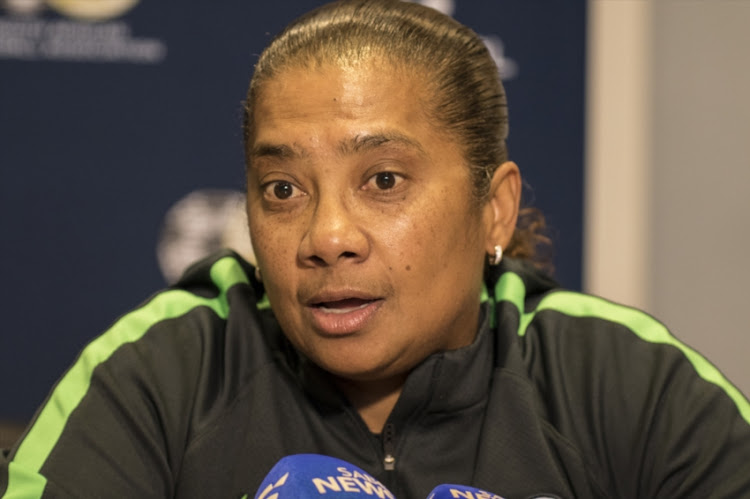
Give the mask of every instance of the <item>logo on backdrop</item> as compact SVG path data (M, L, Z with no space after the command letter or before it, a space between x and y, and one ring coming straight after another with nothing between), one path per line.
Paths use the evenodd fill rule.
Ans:
M120 18L137 6L140 0L0 0L0 59L46 61L151 64L160 63L166 57L167 49L163 41L151 38L140 38L133 36L131 25Z
M139 0L45 0L4 0L1 5L10 13L16 15L28 15L40 13L46 6L70 18L91 21L100 21L114 18L122 15L137 4Z
M504 46L502 40L496 35L483 35L479 34L487 47L497 66L502 80L510 80L517 76L519 69L518 65L516 61L506 56ZM446 15L453 16L456 10L456 4L455 0L410 0L423 5L432 8L441 12Z
M203 189L189 193L173 205L166 213L157 244L157 258L162 272L168 284L173 284L192 263L222 248L233 249L251 263L255 264L255 258L251 244L245 211L245 195L239 191L212 189Z

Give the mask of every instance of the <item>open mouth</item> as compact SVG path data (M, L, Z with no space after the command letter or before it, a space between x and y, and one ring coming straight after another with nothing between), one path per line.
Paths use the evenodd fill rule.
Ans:
M378 312L386 301L386 297L366 290L347 288L329 288L320 290L308 298L304 302L312 329L324 337L346 337L367 329L380 314Z
M370 300L358 298L347 298L341 300L322 302L313 304L313 307L325 312L335 314L344 314L363 309L376 300Z

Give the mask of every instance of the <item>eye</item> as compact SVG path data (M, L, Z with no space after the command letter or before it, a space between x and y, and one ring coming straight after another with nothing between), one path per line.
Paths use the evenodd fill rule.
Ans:
M276 182L273 186L273 191L275 196L280 199L286 199L292 196L294 189L290 183L286 182Z
M386 190L393 189L401 179L400 175L387 171L376 173L367 183L375 186L378 190Z
M287 181L275 181L267 183L264 187L264 191L267 196L277 200L284 200L303 195L303 192L293 184Z

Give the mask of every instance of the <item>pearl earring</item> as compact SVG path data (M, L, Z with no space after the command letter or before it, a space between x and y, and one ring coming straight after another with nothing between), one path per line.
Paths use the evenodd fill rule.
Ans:
M501 262L503 255L503 251L501 245L495 245L494 248L494 255L490 255L489 257L489 261L490 265L497 265Z

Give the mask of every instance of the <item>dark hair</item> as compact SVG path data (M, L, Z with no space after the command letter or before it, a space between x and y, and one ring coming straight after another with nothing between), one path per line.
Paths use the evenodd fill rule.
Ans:
M473 191L477 200L482 201L487 198L491 178L496 168L507 160L508 115L506 98L497 67L482 39L469 28L431 8L398 0L343 0L324 5L295 20L271 42L261 55L250 83L245 108L244 134L247 154L253 135L253 108L263 84L284 69L291 67L316 67L327 63L352 64L374 57L390 61L396 66L417 68L432 88L428 116L448 131L461 147L472 175ZM538 210L527 208L521 210L518 227L505 254L535 261L539 244L549 241L542 234L545 219Z

